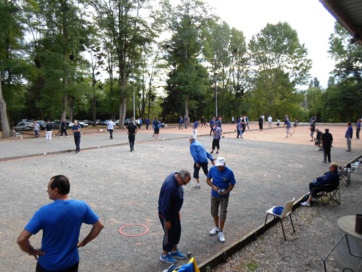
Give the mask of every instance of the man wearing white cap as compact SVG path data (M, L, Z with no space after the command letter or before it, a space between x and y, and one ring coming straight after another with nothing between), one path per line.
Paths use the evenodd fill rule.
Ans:
M225 238L223 234L224 225L226 219L228 203L230 191L233 189L236 182L233 171L229 168L225 166L225 158L219 156L214 162L214 166L210 170L207 177L206 183L212 188L211 197L211 215L213 216L215 227L210 231L210 235L214 235L218 234L218 237L221 242L225 242Z

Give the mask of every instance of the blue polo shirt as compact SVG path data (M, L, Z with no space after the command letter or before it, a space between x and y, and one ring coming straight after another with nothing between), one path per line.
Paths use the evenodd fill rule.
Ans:
M218 166L212 166L207 176L207 177L212 179L212 183L216 186L221 189L225 189L226 190L231 184L235 186L236 182L233 171L229 168L226 165L223 170L224 171L220 171L217 167ZM219 197L217 198L225 197L229 197L229 194L222 196L213 190L212 189L211 195L214 197Z

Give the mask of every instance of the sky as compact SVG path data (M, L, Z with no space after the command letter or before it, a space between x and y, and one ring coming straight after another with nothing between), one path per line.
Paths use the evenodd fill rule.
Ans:
M253 35L255 35L269 23L275 24L279 22L288 22L292 28L297 31L299 40L308 49L309 57L313 61L310 73L313 78L317 77L322 87L327 87L329 72L333 70L334 64L328 53L329 45L328 40L330 36L334 31L334 24L336 20L324 7L318 0L203 0L214 8L214 13L231 26L243 31L248 42Z

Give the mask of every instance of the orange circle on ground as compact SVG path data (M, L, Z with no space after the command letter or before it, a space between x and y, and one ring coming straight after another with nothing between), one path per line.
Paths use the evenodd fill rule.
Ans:
M123 226L119 229L119 232L120 234L125 236L128 237L136 237L141 236L147 233L149 229L148 228L146 225L142 224L127 224ZM142 233L134 234L128 234L123 231L125 228L130 227L135 227L133 226L143 227L145 229Z

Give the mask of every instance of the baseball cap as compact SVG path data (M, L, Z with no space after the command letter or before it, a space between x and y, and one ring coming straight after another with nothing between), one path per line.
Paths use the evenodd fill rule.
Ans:
M224 166L225 162L226 162L225 158L221 157L218 157L214 162L215 166Z

